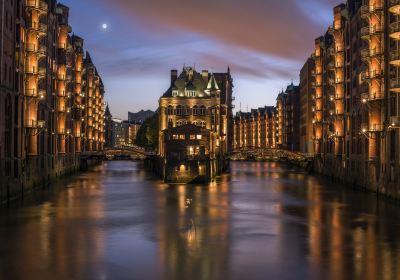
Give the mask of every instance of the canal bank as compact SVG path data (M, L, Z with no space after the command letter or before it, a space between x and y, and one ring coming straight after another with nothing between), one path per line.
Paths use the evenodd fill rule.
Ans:
M377 162L365 161L365 164L360 164L359 161L344 162L339 158L332 156L327 156L323 157L315 157L312 166L312 171L318 174L324 175L334 181L350 187L356 188L369 191L386 198L392 200L400 201L400 182L398 177L389 175L389 173L395 173L395 171L385 172L377 167L378 166Z
M20 172L16 173L14 177L4 177L0 178L0 204L7 204L14 200L23 197L35 189L48 187L59 179L74 175L81 171L85 171L89 168L101 163L101 159L97 158L83 158L82 156L70 155L68 156L62 156L56 159L50 159L48 160L44 157L30 158L23 161L19 162L20 168ZM5 166L8 163L4 163Z

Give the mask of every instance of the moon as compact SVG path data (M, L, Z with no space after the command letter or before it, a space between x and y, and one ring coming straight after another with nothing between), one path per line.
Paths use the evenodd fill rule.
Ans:
M102 29L104 30L108 29L108 25L105 23L102 24Z

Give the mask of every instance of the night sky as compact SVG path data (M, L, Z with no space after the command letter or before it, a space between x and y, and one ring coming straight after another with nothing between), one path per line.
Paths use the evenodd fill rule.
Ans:
M332 11L333 7L342 2L337 0L134 0L65 0L61 2L70 7L70 24L73 28L73 32L85 39L85 46L90 53L103 79L106 89L106 99L109 103L112 114L116 117L127 119L127 111L136 111L142 109L157 109L158 99L169 86L170 69L181 70L183 66L195 66L198 71L205 69L216 72L224 72L230 65L235 85L236 109L243 109L275 104L276 93L292 81L298 82L299 71L307 58L313 51L314 39L324 33L333 20ZM103 29L103 24L107 24L107 29Z

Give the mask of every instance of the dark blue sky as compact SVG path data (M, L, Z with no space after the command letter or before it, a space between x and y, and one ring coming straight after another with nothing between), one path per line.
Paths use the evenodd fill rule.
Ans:
M105 83L106 89L106 98L115 117L127 118L127 112L142 109L157 109L159 96L169 87L169 69L181 69L184 65L195 66L197 70L207 69L217 72L225 71L230 64L235 85L236 108L247 108L274 104L277 93L291 81L297 82L300 68L313 50L314 39L323 33L332 22L332 7L342 2L334 0L181 0L66 0L61 2L70 7L70 24L76 34L84 37L86 48L91 54ZM109 26L107 30L102 29L103 22Z

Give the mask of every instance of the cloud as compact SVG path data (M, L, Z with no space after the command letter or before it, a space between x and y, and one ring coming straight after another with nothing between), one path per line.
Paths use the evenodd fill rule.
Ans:
M304 56L312 51L313 39L319 36L328 26L324 26L332 19L328 18L321 24L316 24L316 19L322 20L326 16L318 16L321 14L329 16L326 9L331 10L332 4L338 1L326 1L326 4L321 4L320 0L201 0L197 1L179 0L112 0L97 0L96 2L105 5L110 9L116 9L127 18L140 22L154 31L165 32L166 29L173 30L179 29L183 31L190 32L204 36L208 38L270 55L298 60L307 58Z

